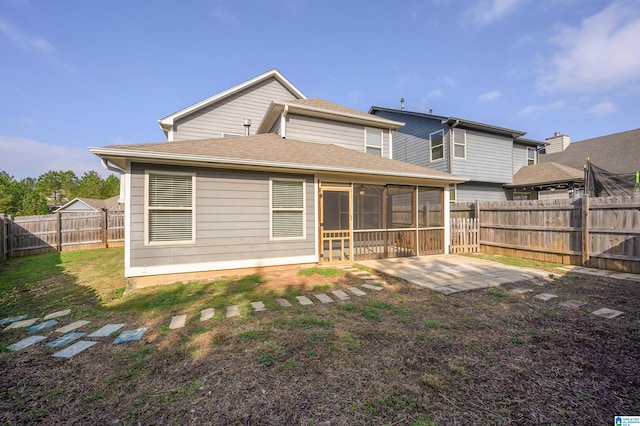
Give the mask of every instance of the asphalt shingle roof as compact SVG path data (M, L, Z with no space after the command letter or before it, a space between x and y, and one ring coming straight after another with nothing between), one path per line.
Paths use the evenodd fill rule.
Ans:
M582 181L584 177L584 171L576 169L566 166L551 162L522 167L513 177L513 183L505 186L510 187L537 185L559 182Z

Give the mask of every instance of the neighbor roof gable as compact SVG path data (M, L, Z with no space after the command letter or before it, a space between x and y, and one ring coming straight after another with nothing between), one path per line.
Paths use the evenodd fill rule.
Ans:
M513 183L504 186L506 187L535 186L556 183L562 183L580 181L584 181L584 171L552 162L537 164L523 167L513 176Z
M249 80L194 104L182 109L159 120L158 121L166 135L175 121L223 100L235 94L271 78L275 78L279 82L296 97L300 99L306 99L305 95L278 71L273 69Z

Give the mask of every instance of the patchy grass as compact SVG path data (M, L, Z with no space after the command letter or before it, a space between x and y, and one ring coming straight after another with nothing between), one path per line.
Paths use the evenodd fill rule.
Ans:
M306 276L310 277L317 274L323 277L333 278L342 276L343 272L339 270L334 268L322 267L323 268L317 267L309 268L301 269L297 274L301 276Z
M534 280L487 290L457 293L445 296L398 282L388 282L384 290L342 302L280 308L274 298L285 298L350 287L360 283L348 274L334 277L299 275L297 270L278 275L258 274L124 292L120 248L16 259L0 267L0 308L6 316L27 312L39 315L54 309L72 306L74 319L90 319L95 330L106 322L126 322L128 327L149 327L142 342L113 346L106 340L69 361L51 358L52 350L39 345L14 353L6 353L6 346L24 336L24 331L0 332L0 394L5 402L0 413L1 424L139 424L199 424L214 421L218 424L397 424L424 426L451 424L607 424L616 414L640 412L640 369L635 354L640 353L640 299L636 282L567 275L551 280ZM583 310L558 308L559 301L581 299L595 309L604 306L626 312L614 320L601 319ZM543 302L529 294L515 296L509 290L523 285L560 296ZM188 314L186 327L176 330L167 328L172 314ZM200 309L216 308L215 318L202 324L198 319ZM228 304L240 305L242 314L227 321L225 313ZM250 301L263 300L268 311L252 312Z
M555 274L562 275L567 272L559 268L567 266L559 263L557 263L540 261L500 255L484 254L478 253L480 254L463 254L460 256L466 256L498 262L506 265L525 268L542 269L551 272Z

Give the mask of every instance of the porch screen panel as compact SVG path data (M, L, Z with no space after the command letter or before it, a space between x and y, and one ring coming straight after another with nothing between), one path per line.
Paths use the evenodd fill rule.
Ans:
M155 174L150 173L148 181L148 242L166 242L193 241L193 175Z
M274 180L272 182L272 238L300 238L304 237L304 181Z
M384 187L380 186L364 185L354 187L353 196L354 222L354 230L380 229L384 229L383 218L383 201Z
M442 201L442 190L437 188L420 187L418 191L418 215L419 227L444 227Z
M415 187L389 186L388 191L387 206L388 212L387 216L388 228L392 229L413 227L415 223L415 210L413 194L414 194Z

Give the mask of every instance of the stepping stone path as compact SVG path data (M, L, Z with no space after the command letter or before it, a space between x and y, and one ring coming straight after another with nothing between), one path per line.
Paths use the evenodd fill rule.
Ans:
M305 306L308 305L312 305L314 304L311 300L304 296L296 296L296 297L301 305Z
M84 326L90 323L90 321L83 320L79 320L55 330L56 332L61 333L67 333Z
M376 291L380 291L384 288L382 287L369 284L363 284L361 287L372 290Z
M11 345L7 346L7 349L11 351L17 351L25 348L45 339L46 339L46 336L30 336L15 343Z
M43 322L27 329L27 333L31 334L32 333L40 331L46 328L48 328L58 324L58 321L54 320L48 320L50 321Z
M277 301L277 303L282 307L288 308L286 307L291 307L292 305L288 300L279 298L275 300Z
M532 289L522 288L515 288L517 289L512 289L511 291L518 294L524 294L529 292L533 292L533 290Z
M45 346L55 348L65 346L70 343L76 340L85 335L85 333L79 332L69 333L49 343L45 344Z
M215 311L215 309L213 308L206 308L208 309L203 309L201 312L200 320L201 322L209 320L213 318Z
M366 296L367 293L355 287L352 287L348 288L348 290L355 295L360 296Z
M545 293L543 293L535 296L533 297L540 300L547 301L553 298L559 297L557 295Z
M89 335L86 337L108 337L114 332L122 328L127 324L123 323L120 323L122 324L108 324L106 325Z
M602 308L592 312L592 314L600 316L608 319L612 319L618 316L623 314L623 312L607 308Z
M187 314L182 314L184 315L179 315L172 317L169 327L171 329L177 329L182 328L185 326Z
M265 311L267 309L262 301L257 301L259 302L252 302L251 304L254 310L257 312Z
M227 308L226 317L228 318L238 316L240 315L239 307L236 305L232 306L228 306Z
M94 341L79 341L63 350L56 353L52 355L53 357L66 358L70 358L79 353L98 343Z
M71 311L70 309L66 309L68 310L59 311L46 315L43 319L43 320L47 320L61 317L65 316L70 315Z
M341 300L350 300L350 296L348 294L341 290L336 290L331 292Z
M334 301L328 295L324 294L317 294L315 295L314 295L318 300L324 304L329 303L333 303Z
M137 328L139 329L128 330L123 332L114 340L113 344L128 343L128 342L139 341L147 331L147 328Z
M2 326L16 322L28 318L28 314L24 314L24 315L17 316L5 318L1 320L0 321L0 326Z
M560 305L565 307L572 308L578 308L587 304L588 303L576 300L566 300L568 301L561 302Z
M39 320L39 318L35 318L33 319L27 319L14 322L4 329L4 331L12 329L23 328L29 327L35 323Z

